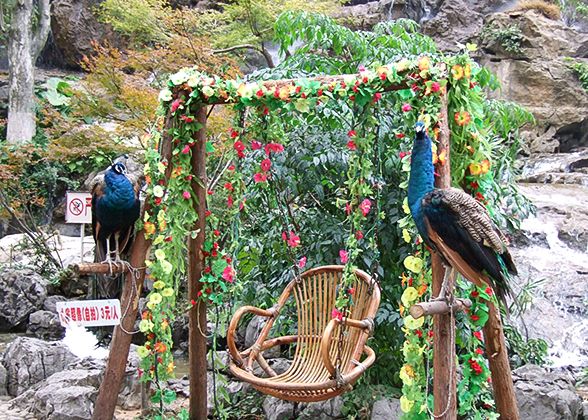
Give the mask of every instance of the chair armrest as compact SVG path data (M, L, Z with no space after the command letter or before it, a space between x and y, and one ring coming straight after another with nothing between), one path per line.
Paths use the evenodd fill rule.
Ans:
M328 324L324 331L321 341L321 350L320 350L323 362L326 368L332 376L335 376L336 370L330 359L329 350L331 343L333 329L338 325L344 322L347 326L360 329L366 329L369 331L373 330L374 322L372 318L367 318L362 320L358 320L343 318L343 320L333 318Z
M277 315L277 311L273 308L266 310L262 309L252 306L245 306L238 309L233 316L228 329L227 334L227 344L230 353L233 358L241 367L244 363L243 359L237 349L235 343L235 337L236 330L238 326L239 321L243 315L248 312L258 315L266 317L273 317Z

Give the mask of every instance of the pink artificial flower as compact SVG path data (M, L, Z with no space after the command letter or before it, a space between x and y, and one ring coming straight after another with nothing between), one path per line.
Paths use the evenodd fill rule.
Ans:
M253 142L252 140L251 146L252 150L258 150L262 148L262 143L258 141L254 140Z
M307 259L306 257L302 257L299 262L299 268L304 268L306 264Z
M343 313L339 311L339 310L335 308L332 312L332 318L335 319L342 320L343 316Z
M408 154L404 151L401 152L399 152L399 157L402 159Z
M233 199L230 195L228 198L228 207L231 208L233 203Z
M183 147L182 153L187 154L190 152L190 148L189 145L185 145L184 149Z
M381 93L377 92L378 93L375 93L373 98L372 101L374 103L375 103L380 100L382 96Z
M267 175L266 173L260 174L261 173L256 173L255 175L254 173L254 178L255 182L265 182L267 179Z
M171 112L175 112L178 108L183 102L183 100L177 100L173 102L171 106Z
M292 232L290 231L288 236L284 231L282 234L283 239L288 242L289 246L294 247L296 247L300 245L300 237L296 235Z
M271 167L271 161L268 157L261 162L261 168L263 172L267 172Z
M345 264L348 262L348 253L344 250L340 250L339 254L340 254L341 261L344 265Z
M232 283L234 281L235 277L235 271L232 266L228 265L227 266L223 271L223 279L224 279L228 282Z
M351 213L351 211L349 203L347 201L346 205L346 209L347 215L350 215Z
M370 210L371 206L371 202L369 199L364 199L360 205L360 208L362 212L364 217L367 215Z
M431 91L435 93L439 91L441 87L439 82L434 82L431 86Z
M402 111L407 112L408 112L412 110L412 106L410 104L406 103L403 103L405 104L401 107Z
M245 203L246 199L245 199L240 203L239 210L239 211L243 210Z
M186 191L183 192L183 197L186 199L190 199L191 197L191 196L190 192Z
M357 147L356 148L356 144L354 140L350 140L347 144L347 147L350 148L350 149L355 151Z

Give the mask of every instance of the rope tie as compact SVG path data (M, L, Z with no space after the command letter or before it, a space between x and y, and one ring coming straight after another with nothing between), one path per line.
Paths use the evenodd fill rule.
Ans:
M139 330L133 331L127 331L122 322L124 320L130 309L131 303L135 295L138 295L138 288L136 282L139 278L139 270L133 267L129 262L125 261L120 261L121 265L127 269L130 275L132 284L131 293L127 301L127 304L121 316L121 321L119 325L120 329L125 333L129 335L136 334L140 332Z
M345 389L346 392L350 392L353 388L351 385L341 372L338 367L335 370L335 379L337 383L337 387Z
M367 369L366 365L362 363L355 359L351 359L351 362L355 364L361 371L363 373Z
M368 330L369 336L370 337L372 337L374 332L375 324L374 319L371 317L369 317L364 320L365 323L366 321L367 325L366 327L363 327Z

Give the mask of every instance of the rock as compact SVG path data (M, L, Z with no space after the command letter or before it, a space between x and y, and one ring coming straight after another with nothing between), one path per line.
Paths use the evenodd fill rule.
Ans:
M272 359L268 359L266 360L268 364L278 375L283 373L288 370L291 365L292 361L284 358L276 358ZM268 376L258 363L254 361L254 375L260 377L268 377Z
M526 365L513 372L513 379L515 386L515 392L521 420L578 420L583 411L582 400L574 391L573 379L569 373L561 369L548 369L533 365Z
M293 419L294 413L294 406L292 402L284 400L279 399L271 396L267 396L263 402L262 407L267 420L280 420Z
M255 342L259 336L262 329L267 321L266 317L259 316L255 315L252 319L248 325L245 335L245 348L250 348ZM278 357L280 353L280 346L275 346L271 348L264 351L263 354L266 359ZM271 336L271 331L268 337L269 339Z
M93 412L94 403L98 393L96 388L84 386L72 386L62 387L62 384L57 383L46 386L35 393L34 411L36 416L41 419L48 420L91 420Z
M28 269L23 270L5 269L0 274L0 331L7 331L13 329L23 329L30 314L42 308L44 302L47 297L48 281L32 271Z
M392 399L382 398L374 403L372 408L370 420L397 420L402 413L400 406L400 401L397 399Z
M4 396L7 395L7 371L3 364L0 363L0 396Z
M519 27L523 37L521 44L523 52L517 55L505 51L500 41L493 40L488 37L478 40L481 47L479 59L480 64L496 75L501 85L501 89L490 93L488 98L512 101L525 107L534 114L537 122L536 126L523 126L520 130L528 135L525 147L528 154L530 150L549 152L555 149L561 152L568 152L575 147L588 145L588 96L581 86L577 77L569 68L565 57L582 60L588 55L588 35L574 30L566 26L560 21L553 21L531 10L526 12L504 13L497 13L484 17L484 27L501 29L514 26Z
M45 342L34 338L18 337L10 346L7 350L4 356L3 363L7 371L7 389L9 394L17 396L33 385L47 378L57 372L64 370L67 365L78 360L62 342Z
M221 371L225 371L229 369L230 355L228 351L219 351L214 354L214 364L216 368ZM209 350L207 357L207 370L212 372L213 368L213 350Z
M83 57L93 55L95 50L91 43L95 42L101 45L106 39L110 46L119 47L120 43L115 35L108 25L98 22L94 9L102 2L98 0L57 0L52 3L51 16L51 27L55 46L58 48L62 63L71 68L80 69L79 64Z
M343 400L340 395L336 397L325 401L308 403L307 405L300 414L299 419L318 420L331 420L343 418L341 411L343 404Z
M68 299L63 296L55 295L51 296L48 296L44 302L43 306L43 310L55 313L57 313L56 307L56 303L59 302L64 302L68 300Z
M44 340L61 340L65 334L65 328L60 323L58 315L56 313L43 310L32 313L29 317L29 321L27 329L27 334L31 335Z

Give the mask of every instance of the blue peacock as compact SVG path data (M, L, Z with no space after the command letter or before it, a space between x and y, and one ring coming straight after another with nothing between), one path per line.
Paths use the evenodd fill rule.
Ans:
M130 251L135 222L140 216L140 203L139 196L140 186L138 182L129 179L125 165L120 162L115 162L106 172L103 176L97 176L93 181L91 186L92 202L92 222L93 236L96 243L95 261L108 263L112 272L112 264L122 264L122 258Z
M517 271L506 244L506 238L493 223L485 206L463 191L456 188L439 189L434 187L434 168L432 156L432 142L423 123L419 121L415 127L416 134L411 156L411 168L408 189L408 204L419 233L427 245L439 254L444 264L452 267L465 278L479 286L491 286L504 304L507 296L512 296L509 280L510 275L516 275Z

